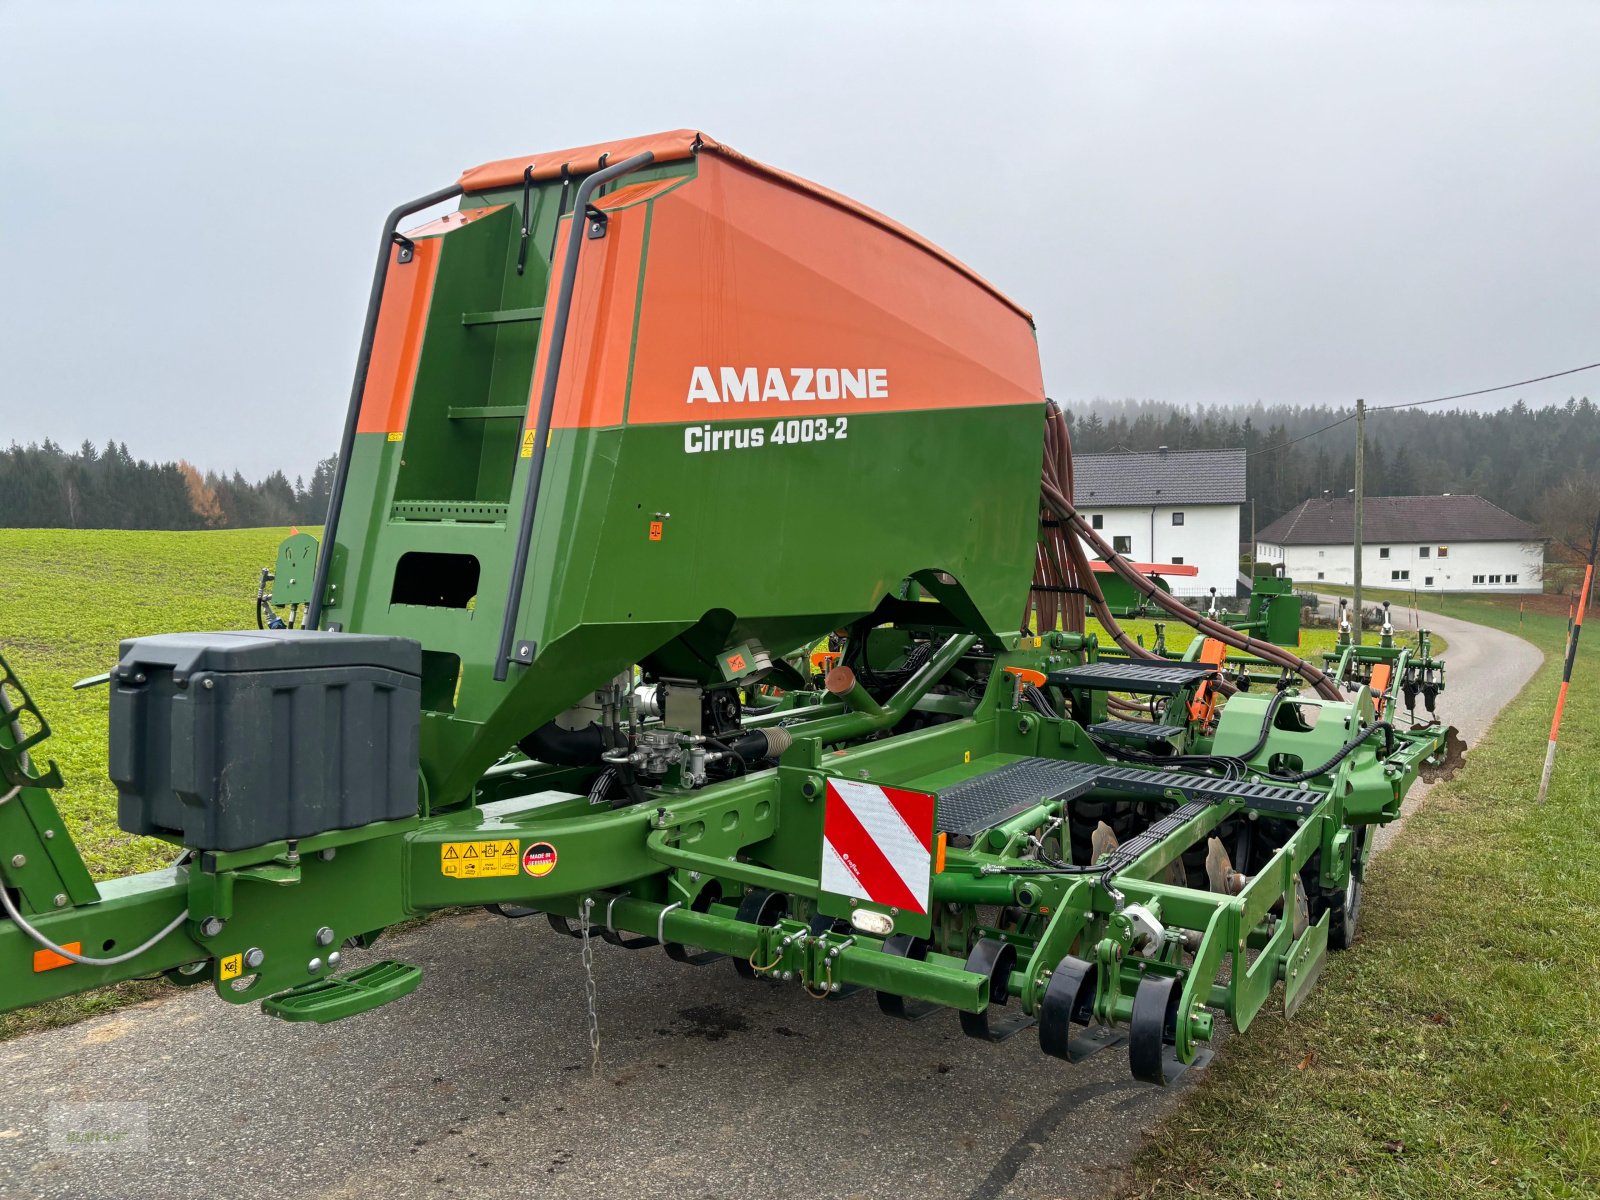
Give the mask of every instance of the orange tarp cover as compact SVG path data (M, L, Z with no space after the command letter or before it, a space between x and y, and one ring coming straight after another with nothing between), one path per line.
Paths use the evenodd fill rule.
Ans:
M582 176L599 169L602 157L607 165L615 165L647 150L653 154L656 162L681 161L703 151L719 154L853 213L932 254L997 297L1031 322L1031 314L970 268L913 231L870 208L822 186L754 160L692 129L678 130L494 161L464 171L457 182L467 193L520 184L530 167L533 180L559 178L564 166L572 176Z

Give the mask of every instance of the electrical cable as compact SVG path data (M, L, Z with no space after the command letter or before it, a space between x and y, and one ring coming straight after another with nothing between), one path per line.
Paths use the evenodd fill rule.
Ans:
M165 927L137 947L118 955L104 958L89 957L70 950L54 942L25 919L12 900L6 887L0 885L0 903L14 924L43 947L72 962L93 967L110 967L126 962L150 950L183 925L188 918L187 910L182 911Z
M1494 393L1546 381L1600 368L1600 362L1597 362L1520 381L1423 400L1384 405L1368 406L1368 413L1422 406ZM1251 452L1248 457L1281 450L1354 419L1356 414L1352 412L1325 426L1280 443Z
M1380 730L1385 732L1385 757L1392 754L1394 749L1394 733L1392 725L1386 721L1375 721L1364 727L1328 760L1316 768L1290 774L1278 774L1266 773L1266 777L1278 782L1291 783L1303 782L1330 771L1374 733Z

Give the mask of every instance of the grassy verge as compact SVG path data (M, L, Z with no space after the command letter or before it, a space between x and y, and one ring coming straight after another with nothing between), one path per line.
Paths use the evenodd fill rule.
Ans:
M1161 1197L1593 1197L1600 1194L1600 826L1600 655L1592 645L1578 663L1548 805L1534 803L1565 638L1565 618L1530 612L1520 624L1516 598L1451 596L1447 614L1520 633L1546 652L1545 666L1474 749L1454 781L1438 785L1369 877L1358 946L1331 958L1321 984L1292 1024L1267 1015L1221 1053L1193 1096L1152 1133L1137 1159L1128 1194Z
M124 834L116 825L116 792L106 773L107 691L104 687L74 692L72 681L106 671L115 663L120 638L181 630L216 630L254 627L253 601L260 569L272 564L286 528L200 532L4 530L6 558L0 581L0 649L53 729L39 754L60 764L66 786L53 797L92 875L100 879L154 869L170 863L177 851L165 842ZM168 990L160 981L137 981L0 1016L0 1038L72 1022Z
M1293 648L1298 655L1320 665L1320 655L1335 648L1338 634L1336 629L1331 628L1305 628L1301 629L1299 645ZM1169 653L1180 654L1197 634L1193 629L1175 620L1167 620L1165 624L1166 647ZM1152 619L1128 619L1117 622L1129 635L1141 640L1145 646L1154 646L1156 621ZM1114 642L1099 623L1091 617L1087 619L1086 627L1088 631L1099 635L1102 647L1114 647ZM1447 645L1444 638L1435 635L1432 640L1434 654L1442 654ZM1405 644L1414 644L1414 637L1403 632L1396 635L1398 641ZM1230 651L1230 657L1241 657L1243 652Z

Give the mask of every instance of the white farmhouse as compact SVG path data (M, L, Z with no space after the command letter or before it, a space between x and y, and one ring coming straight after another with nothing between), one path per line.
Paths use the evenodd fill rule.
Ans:
M1536 528L1476 495L1366 497L1363 510L1363 583L1365 587L1445 591L1540 592L1545 540ZM1285 573L1299 583L1353 584L1353 497L1308 500L1267 526L1257 536L1257 554L1263 562L1283 565Z
M1246 459L1244 449L1169 452L1164 448L1156 453L1121 453L1073 456L1074 505L1117 551L1140 563L1193 565L1199 569L1196 576L1170 579L1175 594L1205 596L1213 586L1221 596L1234 596L1239 578L1240 511L1246 499Z

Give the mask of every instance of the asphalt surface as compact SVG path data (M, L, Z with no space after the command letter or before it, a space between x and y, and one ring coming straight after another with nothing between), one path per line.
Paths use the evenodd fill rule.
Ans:
M550 1197L910 1197L1095 1197L1113 1189L1143 1134L1192 1086L1193 1074L1166 1091L1133 1082L1120 1046L1075 1067L1041 1055L1033 1029L995 1046L965 1038L950 1011L913 1023L883 1017L869 993L818 1003L795 987L742 981L725 961L699 970L675 964L657 950L631 952L595 944L603 1068L591 1075L579 942L556 935L540 917L511 921L481 913L439 920L382 942L374 953L420 964L425 979L419 992L375 1012L325 1027L285 1024L221 1002L206 987L0 1045L0 1198L155 1199L195 1197ZM1431 622L1449 641L1445 712L1473 742L1539 664L1540 654L1521 639L1442 617ZM69 1135L97 1121L72 1105L125 1104L99 1120L126 1139L91 1149Z
M1493 722L1503 706L1516 696L1541 665L1543 653L1522 638L1477 624L1435 614L1421 614L1420 625L1445 639L1446 691L1439 699L1439 716L1456 727L1470 749ZM1402 806L1402 820L1378 828L1373 835L1373 853L1381 852L1400 833L1406 817L1425 801L1432 785L1419 780L1408 792ZM1416 631L1420 618L1412 609L1391 608L1391 620L1398 635ZM1337 598L1322 595L1323 615L1333 616L1336 612ZM1368 639L1377 636L1369 630Z

